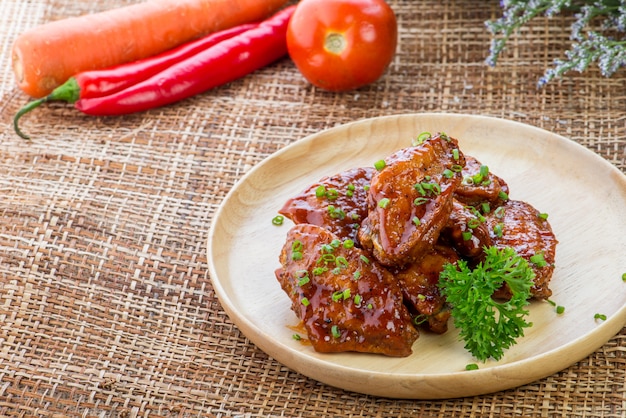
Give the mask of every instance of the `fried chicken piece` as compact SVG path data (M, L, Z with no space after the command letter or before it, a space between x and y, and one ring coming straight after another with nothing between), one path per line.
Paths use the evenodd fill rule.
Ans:
M415 323L435 333L442 334L448 330L447 323L451 313L447 308L445 299L441 294L438 286L439 276L446 263L455 263L459 258L455 251L448 247L437 245L430 250L418 261L412 264L407 268L394 274L399 283L410 312L417 315Z
M454 193L456 199L467 205L479 207L484 203L490 204L490 209L494 209L502 204L508 197L509 190L508 185L504 180L491 172L488 167L484 165L474 157L465 155L466 163L463 169L462 174L463 180Z
M465 163L464 155L459 151L457 141L443 134L431 137L419 145L400 150L385 159L385 166L372 177L368 200L368 217L362 224L357 234L362 246L373 254L376 259L384 265L401 267L417 260L430 248L434 245L451 212L453 192L461 182L461 170Z
M527 202L508 200L501 207L485 216L487 225L490 231L493 244L500 248L511 247L530 264L535 274L534 284L531 288L531 295L538 299L547 299L552 295L549 285L554 269L557 240L548 221L541 216L539 211ZM510 292L509 288L504 287L496 293L495 297L510 298Z
M288 200L278 212L297 224L306 223L321 226L334 233L341 238L349 238L355 240L358 228L363 219L367 216L367 188L375 171L373 167L366 167L347 170L332 176L325 177L310 186L301 193Z
M440 240L455 249L461 256L479 261L484 255L484 247L493 245L489 229L485 222L485 218L476 208L466 205L455 199L453 201L453 207L448 220L440 235Z
M336 235L319 226L307 224L297 224L289 231L280 255L281 267L274 272L282 288L292 301L292 309L306 328L310 342L317 352L339 352L350 351L382 354L397 357L409 356L412 352L412 345L419 335L412 324L410 315L403 303L402 292L392 274L366 255L361 249L342 243Z

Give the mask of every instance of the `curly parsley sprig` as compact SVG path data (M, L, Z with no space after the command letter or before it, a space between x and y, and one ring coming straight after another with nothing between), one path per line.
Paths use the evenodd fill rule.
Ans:
M572 41L571 48L565 52L566 59L556 59L552 68L547 69L538 82L540 87L572 70L583 72L593 63L597 64L603 76L609 77L626 64L626 3L622 0L502 0L503 15L499 18L485 22L488 29L493 35L487 62L491 67L495 65L509 38L531 20L539 16L553 17L559 14L569 14L575 18L571 26L570 40Z
M511 248L489 247L485 249L486 258L472 270L463 259L454 264L447 263L440 275L439 285L444 296L452 307L451 313L455 327L459 329L467 350L479 360L484 361L490 358L497 360L502 358L504 351L516 343L516 339L524 335L524 329L532 325L524 319L529 312L524 308L529 304L530 290L533 283L534 273L528 263ZM493 293L505 282L511 290L512 296L509 301L498 301L492 298Z

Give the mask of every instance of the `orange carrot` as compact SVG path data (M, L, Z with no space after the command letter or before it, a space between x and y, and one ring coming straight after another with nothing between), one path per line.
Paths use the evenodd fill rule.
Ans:
M289 0L150 0L102 12L47 23L24 32L15 41L12 52L13 68L18 85L27 94L36 98L45 96L72 76L86 70L100 69L152 56L207 34L249 22L262 20L282 7Z

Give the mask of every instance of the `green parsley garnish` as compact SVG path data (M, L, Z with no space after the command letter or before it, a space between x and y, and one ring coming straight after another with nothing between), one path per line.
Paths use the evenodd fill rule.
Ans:
M447 263L440 275L439 285L443 294L451 305L454 324L460 331L460 335L465 343L465 348L479 360L486 361L489 357L498 360L502 358L504 351L516 343L516 339L524 335L523 329L532 325L524 319L528 313L526 309L534 276L533 270L526 261L511 248L486 247L485 252L485 259L472 270L463 259L454 264ZM505 282L511 290L512 296L509 301L497 301L492 298L493 293Z

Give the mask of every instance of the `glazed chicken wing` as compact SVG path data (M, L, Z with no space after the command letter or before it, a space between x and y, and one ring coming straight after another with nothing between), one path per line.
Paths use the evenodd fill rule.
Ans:
M301 320L308 333L308 337L315 350L321 352L336 352L351 351L373 353L399 357L411 355L413 342L418 338L418 331L412 326L410 314L403 304L402 292L392 274L372 260L360 249L339 240L336 235L319 226L307 224L297 224L289 231L280 255L281 267L275 271L282 288L292 301L292 309Z
M306 223L321 226L336 234L341 238L349 238L355 240L357 231L360 224L367 215L366 197L371 178L375 171L373 167L366 167L347 170L338 174L323 178L286 202L279 212L297 224Z
M435 333L444 334L447 330L447 323L451 313L446 307L446 300L441 294L438 285L440 273L446 263L455 263L459 258L455 251L448 247L436 245L425 254L421 259L394 275L398 281L402 289L405 301L411 312L416 314L416 323Z
M507 198L509 191L507 183L489 170L488 166L484 165L474 157L465 155L466 163L463 169L462 174L463 181L455 191L455 198L466 205L478 207L485 203L489 205L490 209L494 209L502 204Z
M549 285L554 269L557 240L548 221L542 216L538 210L528 203L514 200L509 200L496 210L486 216L486 223L489 228L494 245L498 247L513 247L521 257L527 260L535 273L534 284L531 289L531 296L540 299L547 299L552 295ZM503 288L498 291L497 296L507 298L511 296L507 288Z
M371 252L385 266L404 266L420 258L436 241L451 212L453 192L461 181L461 170L465 163L463 154L459 151L457 140L442 134L430 138L419 145L403 149L393 154L385 160L385 166L372 177L368 200L368 218L362 223L358 236L362 246Z
M455 199L453 201L453 207L448 220L441 233L440 241L455 249L462 256L471 259L479 260L484 254L484 247L493 245L489 229L485 222L485 218L477 209L472 206L468 206Z

